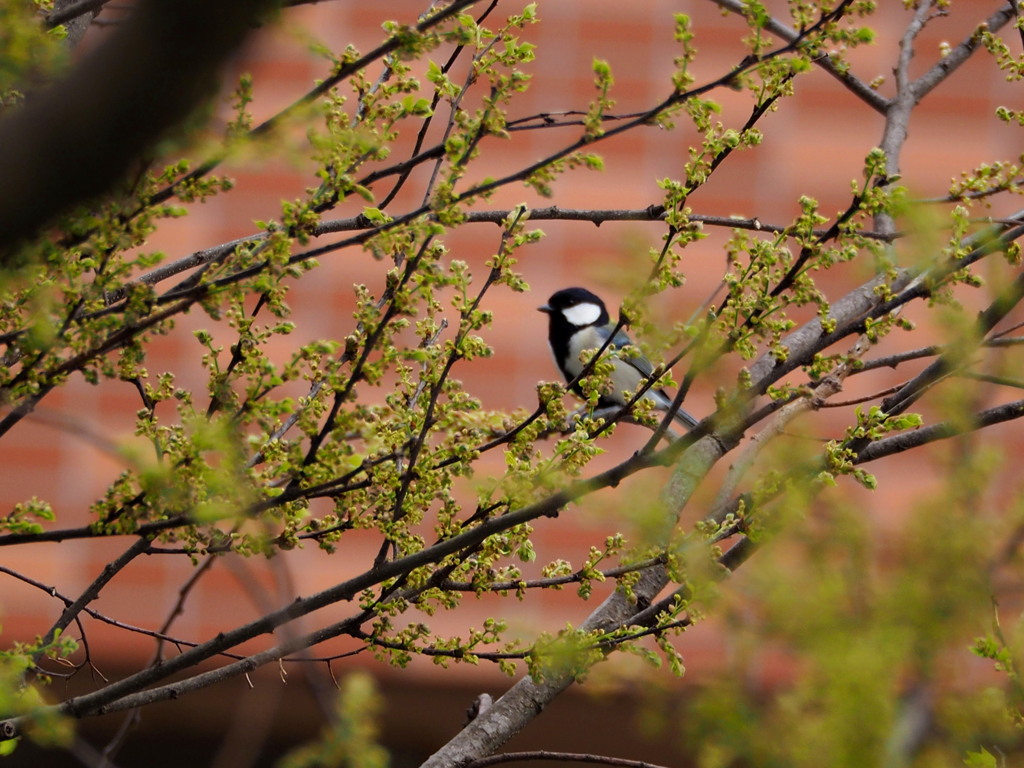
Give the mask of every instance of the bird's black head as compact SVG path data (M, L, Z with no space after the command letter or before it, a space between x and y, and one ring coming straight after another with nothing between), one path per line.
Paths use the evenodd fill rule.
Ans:
M548 303L537 309L549 315L549 329L548 340L555 360L566 380L572 380L579 371L579 363L572 351L572 340L587 330L607 325L610 319L605 306L599 297L584 288L574 287L558 291L549 298Z
M602 326L609 322L609 316L603 301L593 293L581 287L571 287L556 292L549 298L548 303L537 309L550 315L550 329L561 328L571 330L595 325Z

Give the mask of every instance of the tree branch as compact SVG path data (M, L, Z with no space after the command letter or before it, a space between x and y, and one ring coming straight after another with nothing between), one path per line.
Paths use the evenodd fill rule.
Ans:
M534 751L515 752L493 755L475 760L468 764L467 768L483 768L508 762L523 761L582 762L613 766L620 768L666 768L662 766L646 762L593 754L557 752L538 750Z
M910 85L916 104L971 57L977 49L980 41L979 35L975 32L966 38ZM982 24L989 31L994 33L1006 25L1015 15L1013 3L1008 4L988 17Z
M919 447L932 442L945 439L977 429L1021 418L1024 414L1024 400L1019 400L982 411L975 415L970 425L966 426L959 422L944 422L923 427L872 442L857 452L855 463L862 464Z
M100 574L72 604L67 605L59 618L43 637L40 645L45 646L53 642L58 633L66 629L88 604L99 597L101 590L107 584L136 557L145 552L149 545L149 538L141 537L116 559L105 566ZM42 651L35 653L34 659L38 659Z
M901 413L913 403L934 383L947 374L962 366L963 351L954 349L940 357L896 393L883 401L881 405L882 410L891 415ZM1022 273L978 318L977 325L979 337L984 337L1014 307L1024 298L1024 273Z
M813 62L837 80L852 93L877 112L883 115L888 105L888 100L875 90L851 73L836 66L831 56L826 53L812 59ZM800 33L787 26L775 18L770 16L764 21L764 28L787 42L793 42L800 38ZM743 16L746 8L739 0L711 0L714 4L735 14Z
M45 17L44 25L48 29L67 23L83 15L97 11L110 0L79 0L75 2L69 2L56 2L54 10Z

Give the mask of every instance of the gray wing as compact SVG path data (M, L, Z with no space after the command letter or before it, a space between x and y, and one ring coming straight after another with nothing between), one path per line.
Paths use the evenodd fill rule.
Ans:
M644 355L636 354L634 355L621 355L620 360L638 371L645 379L651 377L655 371L652 364ZM662 409L668 409L671 405L672 400L665 391L659 388L650 390L647 396L656 400ZM698 420L680 407L674 414L674 418L689 430L697 426ZM616 348L621 348L633 343L625 332L620 329L613 338L612 342ZM610 325L602 329L599 329L602 340L607 339L615 325Z
M619 358L633 367L641 373L645 378L649 378L653 374L654 370L653 366L647 358L638 353L633 355L623 355ZM633 343L626 333L620 328L613 338L612 343L615 347L620 349ZM606 339L614 327L614 323L602 329L602 337Z

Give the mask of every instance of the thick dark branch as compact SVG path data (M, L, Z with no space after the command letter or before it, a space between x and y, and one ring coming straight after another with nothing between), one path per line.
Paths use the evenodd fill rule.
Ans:
M284 0L286 1L282 4L286 7L293 7L305 5L314 5L318 4L322 2L326 2L329 0Z
M80 612L85 614L96 620L127 632L143 635L157 640L159 644L166 642L177 646L196 647L199 643L180 638L172 637L167 634L171 621L175 617L184 597L184 589L190 589L195 582L196 574L205 573L206 563L212 563L213 559L208 559L190 578L186 588L179 591L179 599L168 618L160 630L153 630L129 624L106 615L87 606L83 605ZM66 608L73 606L76 601L58 591L56 587L47 585L4 566L0 565L0 572L31 586L64 603ZM240 659L245 657L239 654L225 653L221 655L227 658Z
M78 1L58 7L45 17L44 26L48 29L67 23L81 16L97 10L111 0L78 0Z
M91 0L84 4L75 0L55 0L53 9L46 19L45 28L52 28L51 18L59 15L63 15L70 9L75 9L75 13L64 23L65 27L64 45L72 50L82 40L99 11L97 9L107 0ZM79 10L82 5L88 6Z
M646 762L593 754L579 753L554 752L540 750L509 753L494 755L476 760L468 764L467 768L483 768L508 762L529 761L578 762L614 766L621 768L666 768L662 766Z
M61 81L34 96L0 123L0 258L10 260L14 247L68 207L109 190L144 152L181 121L210 93L216 71L241 43L250 26L275 4L272 0L222 0L212 15L205 0L144 0L110 40Z

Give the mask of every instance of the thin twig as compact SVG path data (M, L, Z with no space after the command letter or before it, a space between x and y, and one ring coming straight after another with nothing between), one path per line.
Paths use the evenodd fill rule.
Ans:
M40 642L40 647L44 648L54 641L58 633L67 628L70 624L89 603L98 598L103 588L132 561L147 550L150 542L147 537L141 536L126 550L118 557L106 565L102 571L72 604L65 607L61 615L53 625L45 634ZM40 650L33 654L33 659L37 661L44 651Z

